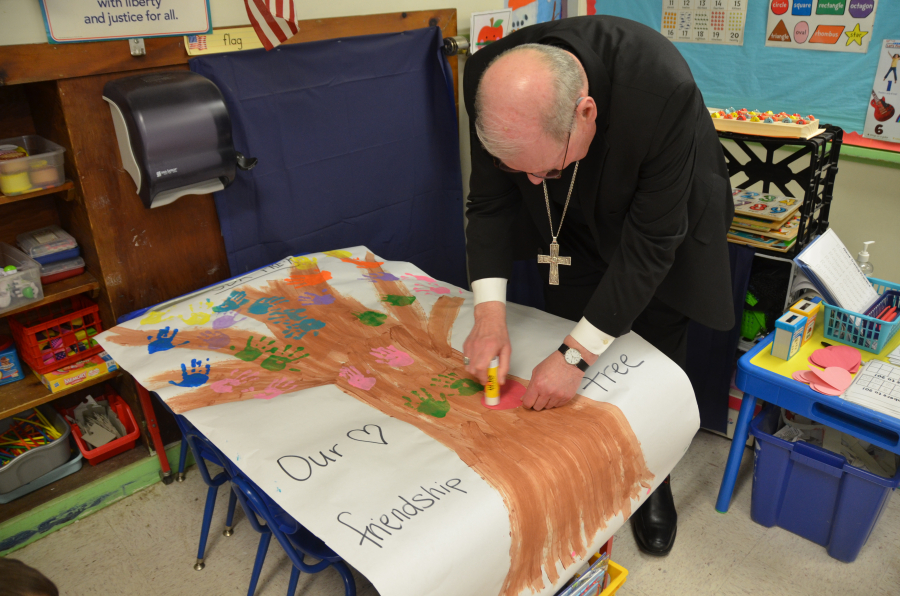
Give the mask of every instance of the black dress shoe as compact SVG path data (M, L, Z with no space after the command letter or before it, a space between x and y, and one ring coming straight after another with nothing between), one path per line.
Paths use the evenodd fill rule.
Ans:
M657 488L631 518L634 537L639 548L643 553L654 556L667 556L674 545L677 529L677 517L670 485L670 480L668 476L663 483Z

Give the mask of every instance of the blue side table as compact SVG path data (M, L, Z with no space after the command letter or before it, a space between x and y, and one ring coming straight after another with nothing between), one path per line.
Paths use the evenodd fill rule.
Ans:
M774 332L739 359L736 380L737 387L745 392L715 509L722 514L728 510L749 432L749 428L757 398L784 408L900 455L900 420L846 401L840 398L819 393L789 376L791 372L808 368L808 356L822 345L824 339L821 323L812 337L790 361L783 361L770 355ZM862 362L874 359L887 360L887 355L900 344L899 332L878 356L861 350Z

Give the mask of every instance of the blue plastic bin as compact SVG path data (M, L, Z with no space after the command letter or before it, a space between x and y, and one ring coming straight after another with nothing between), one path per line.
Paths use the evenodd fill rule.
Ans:
M756 440L751 515L755 522L767 527L778 526L826 547L830 556L844 562L854 562L887 505L893 490L900 485L900 471L892 478L884 478L848 464L844 457L803 441L793 443L771 436L777 431L781 409L769 403L751 423L750 430Z

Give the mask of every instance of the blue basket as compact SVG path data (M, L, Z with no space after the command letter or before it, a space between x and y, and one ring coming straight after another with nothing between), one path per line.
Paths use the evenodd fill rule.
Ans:
M877 293L882 297L864 314L857 313L831 305L824 301L824 337L876 354L881 352L900 327L900 315L892 323L886 323L875 318L875 315L880 314L885 308L896 307L900 308L900 285L874 278L869 278Z

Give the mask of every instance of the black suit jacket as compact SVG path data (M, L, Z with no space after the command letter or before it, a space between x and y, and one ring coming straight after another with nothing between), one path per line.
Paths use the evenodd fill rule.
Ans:
M472 170L467 208L467 249L471 278L510 277L522 209L531 216L530 233L544 237L533 245L548 245L551 240L542 186L531 184L524 174L508 174L497 169L475 134L475 91L488 62L508 48L525 43L555 44L576 54L589 79L589 93L598 106L597 131L586 157L581 161L572 200L578 202L602 258L609 265L584 314L595 327L615 337L625 334L653 296L694 320L716 329L731 329L734 323L729 262L726 236L734 211L727 169L719 140L689 68L675 47L659 33L639 23L609 16L585 16L529 26L477 52L465 65L464 98L470 121ZM565 255L565 227L559 237Z

